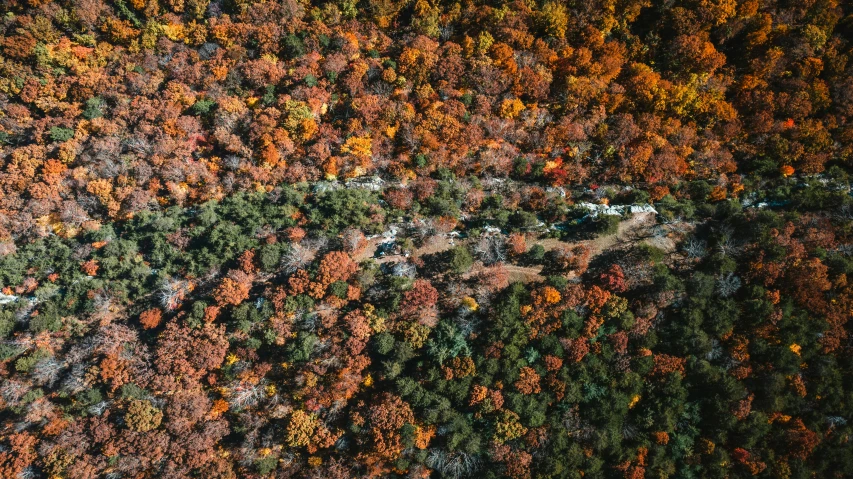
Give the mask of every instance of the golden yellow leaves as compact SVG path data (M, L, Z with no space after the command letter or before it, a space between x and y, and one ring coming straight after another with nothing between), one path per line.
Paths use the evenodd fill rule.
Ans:
M478 54L483 54L491 48L494 43L494 38L489 32L484 30L478 35L476 43L476 49Z
M556 304L561 300L561 296L558 290L550 286L546 286L543 291L543 298L547 304Z
M387 329L385 323L385 318L376 314L376 310L374 306L370 303L366 303L362 308L364 315L368 320L370 327L374 332L379 333L384 331Z
M447 365L442 367L442 370L444 374L445 380L451 380L455 378L462 378L476 375L476 367L471 357L454 357Z
M500 113L501 117L505 118L510 119L516 118L525 108L525 104L516 98L513 99L505 99L502 103L500 109Z
M315 431L319 425L319 421L316 416L301 410L297 410L292 413L289 426L288 424L286 441L289 446L294 447L303 447L308 446Z
M304 140L309 140L319 129L310 106L304 102L292 100L286 100L284 110L287 115L285 120L282 125L292 137L298 138Z
M636 404L640 401L641 397L640 395L634 395L628 405L629 409L633 408Z
M229 353L226 357L226 362L225 360L226 365L232 365L236 363L239 359L234 353Z
M566 7L562 2L553 1L545 4L540 12L539 23L547 35L559 38L564 38L566 34L568 23L568 15Z
M528 430L521 424L519 415L510 410L505 409L500 412L500 418L495 426L495 441L499 443L503 443L523 436Z
M428 338L430 332L430 328L412 320L403 330L404 340L409 343L414 349L418 349L422 347Z
M341 149L342 153L349 154L361 157L368 157L372 155L372 139L368 136L361 137L353 136L348 138Z
M168 38L173 41L181 41L185 38L184 25L182 24L166 24L160 26L161 32Z
M113 189L112 183L108 179L98 178L100 179L91 180L87 185L87 191L92 194L99 198L103 202L107 202Z
M475 299L469 296L462 299L462 307L471 312L479 310L479 306Z
M148 401L142 400L133 400L128 407L125 419L127 426L134 431L143 432L149 431L157 428L161 423L163 417L163 413Z
M180 23L158 24L152 22L146 26L146 32L142 34L145 41L150 42L159 33L174 41L192 45L201 45L206 41L207 33L207 29L204 25L193 20L185 24Z

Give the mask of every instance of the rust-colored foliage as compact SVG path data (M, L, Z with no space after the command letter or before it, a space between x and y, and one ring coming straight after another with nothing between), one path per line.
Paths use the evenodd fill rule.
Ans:
M346 281L357 271L357 265L346 252L340 251L332 251L325 256L320 262L318 268L316 278L316 282L325 287L336 281Z
M172 0L8 0L0 24L0 405L0 478L73 478L402 477L664 477L684 466L696 476L805 476L847 474L846 404L851 311L849 173L853 158L853 93L850 7L844 2L697 1L660 8L652 2L479 2ZM625 213L618 235L594 236L603 219L578 216L589 202ZM444 272L448 248L453 254L476 250L476 259L463 275ZM729 412L731 420L691 420L682 398L707 401L701 412ZM393 239L407 258L367 257L374 246ZM602 450L600 437L607 424L623 425ZM690 453L680 456L686 431L696 433ZM746 439L741 429L768 419Z
M533 368L525 367L520 370L519 379L514 384L517 390L523 394L535 394L540 392L541 390L540 382L541 378Z
M654 354L654 366L651 373L654 376L664 376L674 372L684 377L684 369L686 362L686 358L680 358L662 353Z
M792 456L801 460L806 460L822 440L819 434L808 429L800 418L796 418L786 432L786 439L788 443L790 452Z
M248 298L251 285L251 278L245 272L241 271L232 270L227 277L223 278L217 287L215 296L221 305L238 305Z
M99 267L97 260L92 259L82 263L80 267L83 272L89 276L93 276L97 274Z
M507 247L509 254L515 257L518 257L524 254L527 250L527 246L526 239L524 235L519 233L513 233L508 236L507 242Z
M428 280L419 279L415 281L411 289L404 293L400 311L401 315L411 318L427 326L434 327L438 319L437 316L436 304L439 298L438 292Z
M397 459L403 448L401 441L400 430L405 424L414 424L414 415L409 405L400 398L389 393L384 393L378 401L370 408L369 425L372 434L373 442L371 448L376 456L389 460Z
M627 285L624 273L621 267L617 264L613 264L604 272L600 276L600 281L603 288L613 293L622 293L627 289Z
M157 343L155 364L158 371L162 374L171 375L175 377L181 376L185 379L199 379L209 371L220 366L225 357L228 345L224 332L224 326L216 326L209 324L197 329L192 329L178 325L174 322L170 322L166 326Z
M152 308L141 313L139 318L140 322L144 329L153 329L159 326L162 320L162 311L157 308Z

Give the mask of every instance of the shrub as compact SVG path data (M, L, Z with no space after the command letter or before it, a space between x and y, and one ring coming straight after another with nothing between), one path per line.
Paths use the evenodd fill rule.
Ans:
M52 127L49 134L52 141L59 142L63 142L73 138L74 134L74 130L70 128Z

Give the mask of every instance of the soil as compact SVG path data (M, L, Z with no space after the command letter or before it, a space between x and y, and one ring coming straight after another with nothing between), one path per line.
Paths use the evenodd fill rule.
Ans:
M591 258L619 244L628 243L645 242L668 252L675 251L675 243L671 231L663 236L653 234L653 230L656 225L655 213L638 213L621 222L616 233L599 237L593 240L570 243L553 238L547 238L528 240L528 248L538 243L547 251L562 245L570 247L581 244L588 246L591 250ZM418 257L446 251L456 245L461 244L465 241L443 235L438 235L430 238L423 246L415 249L413 255ZM530 266L523 266L507 263L505 267L509 273L510 281L533 282L545 279L541 274L542 266L538 265ZM353 258L359 262L373 257L379 244L392 240L382 237L370 239L366 248L359 254ZM395 262L405 258L401 255L388 255L381 258L374 258L378 263ZM663 227L665 234L667 229Z

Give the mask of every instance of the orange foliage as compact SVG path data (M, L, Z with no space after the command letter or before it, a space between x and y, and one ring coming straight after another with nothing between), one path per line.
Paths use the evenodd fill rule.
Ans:
M151 329L155 328L159 326L162 320L162 311L156 308L152 308L141 313L140 316L140 323L144 329Z
M238 305L248 298L251 284L244 281L239 281L227 276L220 283L216 290L215 296L218 302L222 305Z
M320 262L317 271L316 280L321 286L325 287L336 281L346 281L357 271L357 264L352 260L348 254L342 251L332 251L325 256Z
M520 375L518 380L514 384L517 390L523 394L535 394L540 392L541 390L540 382L541 378L532 367L523 367L520 371Z
M99 267L97 260L91 259L81 264L81 271L87 275L92 276L96 275Z

